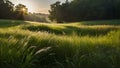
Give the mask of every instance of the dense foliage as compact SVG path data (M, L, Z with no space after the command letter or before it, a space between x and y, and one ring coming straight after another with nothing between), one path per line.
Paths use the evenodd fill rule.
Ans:
M71 22L75 21L90 20L98 20L113 19L120 19L120 0L74 0L70 2L67 0L66 1L65 3L60 3L59 1L51 5L51 10L49 11L50 13L50 17L49 15L50 20L54 21L54 20L58 22Z
M16 6L14 6L14 4L8 0L0 0L0 19L12 19L23 20L24 19L24 15L27 13L27 9L25 5L19 4Z

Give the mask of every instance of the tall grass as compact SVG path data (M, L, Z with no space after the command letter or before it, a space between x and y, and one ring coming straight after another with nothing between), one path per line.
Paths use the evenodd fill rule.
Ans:
M95 35L91 36L91 34L87 34L83 36L81 35L77 35L77 33L76 32L71 34L72 35L58 35L53 32L53 33L50 33L46 31L42 31L39 29L49 29L49 28L54 30L56 28L57 30L57 27L51 26L47 26L47 28L38 24L39 28L37 26L35 29L36 30L37 28L40 30L38 31L29 31L28 29L24 30L23 28L25 28L29 26L29 24L23 25L25 24L20 24L22 25L16 25L20 27L13 26L15 27L4 28L0 28L0 67L3 68L119 68L120 66L120 32L119 28L115 26L111 28L115 30L111 30L106 33L107 34L95 36L97 35ZM60 27L62 28L67 25L59 25L58 29ZM30 29L34 30L34 25L32 29L32 25L30 26L31 28ZM73 28L69 28L70 30L74 30ZM104 27L108 29L111 27ZM95 30L96 32L96 28L94 28ZM103 30L104 33L104 31L102 28L101 31ZM115 29L113 28L117 28L118 29ZM80 28L82 27L77 27Z
M104 35L110 32L111 31L115 31L119 29L120 29L120 26L113 26L107 25L97 26L99 25L92 26L88 26L80 25L82 26L76 25L72 26L74 25L63 25L65 26L61 25L54 25L50 26L50 25L41 24L39 25L27 25L23 27L22 28L22 29L29 30L35 32L41 31L44 32L53 33L57 35L73 35L71 34L76 33L78 35L86 36L87 35L93 36L97 35L95 36Z

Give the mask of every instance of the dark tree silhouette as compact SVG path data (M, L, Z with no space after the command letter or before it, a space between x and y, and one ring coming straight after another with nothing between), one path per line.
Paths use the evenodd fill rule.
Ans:
M24 15L27 14L28 10L25 5L19 4L18 5L14 7L14 4L8 0L0 0L0 19L12 19L23 20L24 19Z
M62 3L62 4L61 6L61 2L57 1L57 2L51 5L51 10L49 10L50 15L49 16L50 20L54 21L54 20L60 23L65 22L63 21L68 21L68 15L70 18L70 14L69 11L70 13L69 8L69 2L67 0L66 3Z
M51 10L49 11L50 13L50 17L49 15L50 20L54 21L52 20L54 20L58 22L72 22L76 21L91 20L100 20L115 19L120 19L120 0L74 0L70 2L67 0L66 1L66 2L61 4L60 2L57 2L51 5Z
M0 0L0 19L12 19L13 17L12 18L13 14L13 10L14 4L8 0Z
M60 3L58 0L57 2L51 5L51 10L49 10L49 11L51 15L49 16L50 20L53 20L51 21L55 20L59 22L61 22L61 11L60 6L61 8Z
M19 4L15 6L15 11L16 19L23 20L24 20L24 15L27 14L28 10L25 5L21 4Z

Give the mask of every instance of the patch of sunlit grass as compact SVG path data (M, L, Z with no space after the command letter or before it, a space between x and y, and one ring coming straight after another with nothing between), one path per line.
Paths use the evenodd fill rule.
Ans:
M76 68L86 68L86 66L89 66L89 68L100 68L104 68L104 66L107 68L113 67L114 68L119 68L120 66L119 67L120 61L119 63L120 49L120 33L119 24L118 26L108 25L96 25L90 26L74 24L75 25L67 24L55 24L37 23L33 23L20 21L15 23L17 25L12 26L9 22L11 21L6 21L6 23L3 22L5 21L2 21L3 27L0 28L0 59L1 67L4 68L40 68L38 67L45 68L71 68L69 67ZM105 29L108 29L109 31L103 35ZM64 34L60 35L59 34L60 32L64 32ZM77 33L83 34L82 33L85 35L78 35ZM99 34L101 34L96 36L97 32ZM72 33L71 34L72 31L77 31ZM5 26L7 24L10 26ZM50 33L50 31L52 32L54 33ZM29 31L32 30L34 31ZM82 31L81 33L79 32ZM68 34L71 33L70 35ZM1 25L1 21L0 23Z

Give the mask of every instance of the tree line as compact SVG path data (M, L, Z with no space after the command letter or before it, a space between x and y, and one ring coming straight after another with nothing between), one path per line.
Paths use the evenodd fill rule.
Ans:
M51 5L51 10L49 10L50 15L49 16L49 17L51 21L64 22L73 22L77 21L90 20L101 20L116 19L120 19L120 0L74 0L70 2L67 0L66 1L65 3L62 3L58 1L55 3Z
M28 9L27 9L25 5L21 4L16 5L16 6L11 2L8 0L0 0L0 19L11 19L20 20L24 20L24 15L27 14Z

